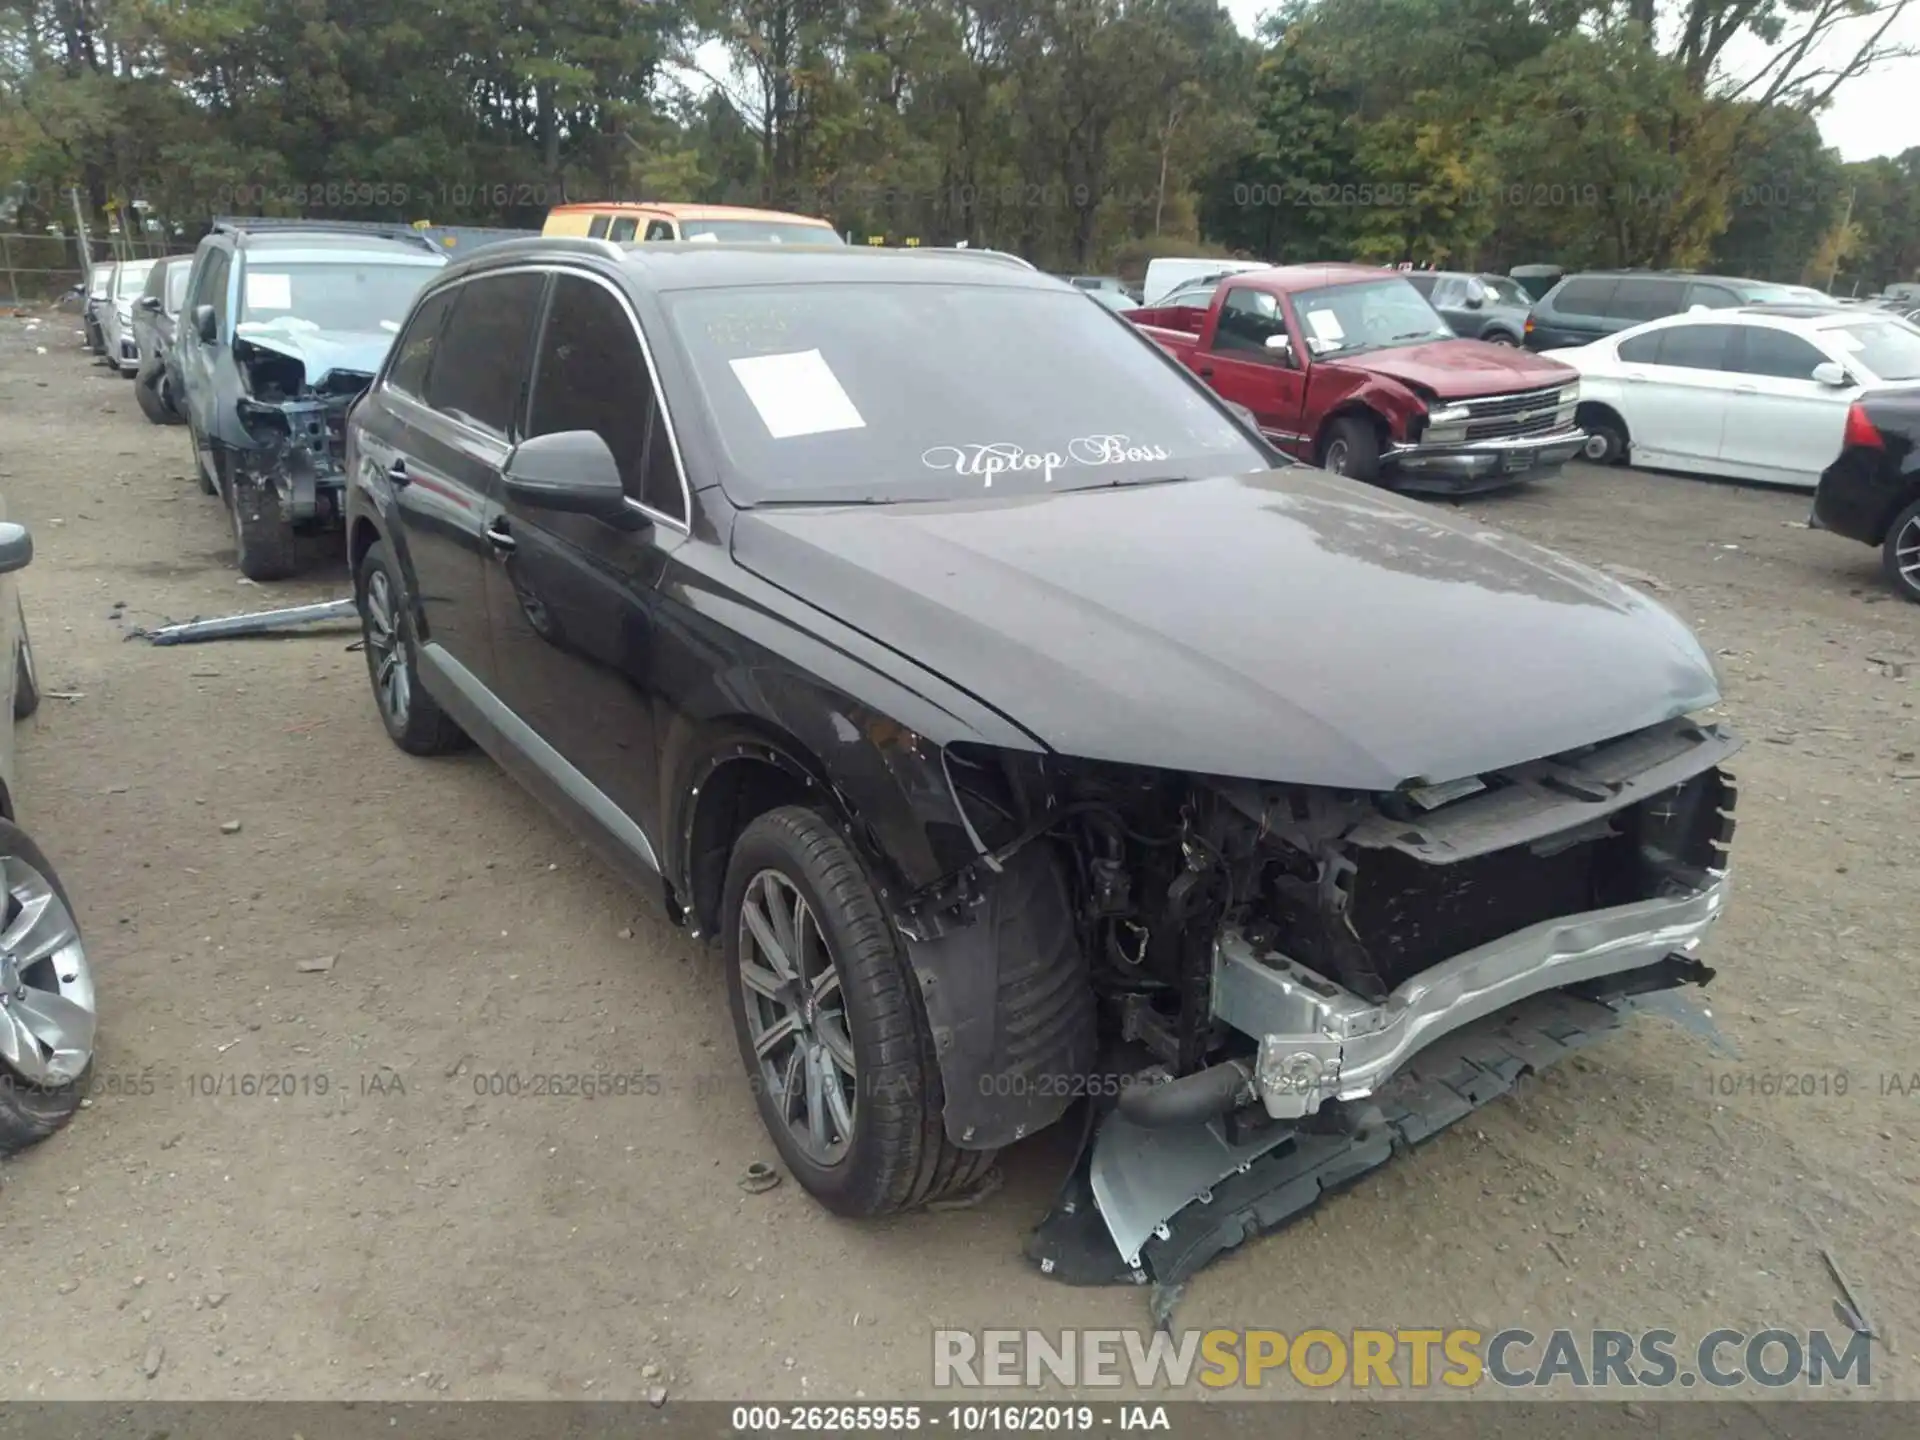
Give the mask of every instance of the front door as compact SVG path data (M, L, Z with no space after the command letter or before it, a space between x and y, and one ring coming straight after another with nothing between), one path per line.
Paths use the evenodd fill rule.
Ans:
M486 603L485 576L491 550L486 528L498 510L501 466L510 447L528 348L545 284L543 273L526 271L480 277L446 287L422 301L398 346L385 391L394 432L375 436L383 449L363 456L360 464L383 466L402 520L409 589L418 606L422 645L434 648L426 667L471 690L492 689L496 675Z
M1195 355L1196 371L1223 397L1252 411L1265 438L1290 454L1310 459L1311 437L1304 433L1301 419L1305 394L1305 374L1296 367L1297 357L1277 298L1259 289L1228 284L1220 304L1210 350ZM1271 342L1276 338L1287 340L1287 349L1276 349Z
M1812 379L1812 369L1830 358L1807 339L1784 330L1758 325L1742 326L1742 345L1736 357L1721 457L1729 472L1752 480L1815 488L1821 473L1840 452L1848 403L1859 393L1857 387L1832 387Z
M632 517L627 525L505 502L502 521L510 541L487 575L501 699L640 832L653 855L659 852L656 695L656 589L669 554L686 539L687 503L663 408L635 318L611 281L579 272L556 274L534 362L526 435L589 430L604 438L620 466Z
M229 251L217 247L207 250L196 270L180 321L176 345L188 412L190 435L195 446L197 462L207 477L218 478L209 436L217 419L218 391L218 362L221 346L226 343L230 310L229 289L231 258ZM215 313L215 340L202 340L192 315L201 304L211 305Z

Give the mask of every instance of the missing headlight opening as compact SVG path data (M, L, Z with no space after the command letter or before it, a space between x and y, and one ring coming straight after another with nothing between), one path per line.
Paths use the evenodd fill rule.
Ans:
M1175 1247L1172 1213L1194 1207L1233 1229L1211 1191L1252 1180L1253 1161L1298 1156L1305 1135L1358 1143L1377 1133L1410 1142L1484 1100L1473 1080L1481 1070L1505 1085L1588 1030L1608 1029L1633 996L1712 978L1694 953L1722 906L1736 787L1723 765L1740 743L1720 728L1679 718L1607 743L1437 786L1416 780L1383 794L1221 779L1161 770L950 746L946 767L959 807L983 852L976 861L906 899L897 920L921 947L997 917L995 891L1008 885L1044 895L1022 867L1052 868L1063 879L1075 951L1087 964L1104 1079L1081 1092L1117 1097L1083 1164L1083 1181L1123 1263L1124 1278L1169 1280L1220 1246L1218 1235L1152 1261L1142 1249ZM990 1064L998 1095L1038 1095L1063 1054L1075 1053L1070 1004L1006 1015L1004 1028L1052 1031L1059 1045L1001 1046ZM1421 1118L1400 1099L1409 1077L1447 1038L1455 1088L1441 1116ZM1490 1035L1514 1052L1509 1072L1470 1051ZM1035 1247L1050 1274L1063 1264L1044 1225ZM1271 1185L1299 1178L1281 1166Z

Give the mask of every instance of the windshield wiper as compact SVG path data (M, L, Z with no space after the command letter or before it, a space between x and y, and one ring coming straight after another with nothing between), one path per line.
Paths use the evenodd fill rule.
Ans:
M1448 336L1452 332L1437 332L1430 329L1416 332L1408 332L1390 337L1388 343L1396 343L1409 340L1443 338L1443 334Z

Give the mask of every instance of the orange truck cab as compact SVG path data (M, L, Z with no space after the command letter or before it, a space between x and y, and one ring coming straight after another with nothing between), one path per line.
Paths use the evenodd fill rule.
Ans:
M832 245L846 243L828 221L796 214L731 206L660 203L601 202L565 204L551 208L542 233L608 239L617 243L637 241L698 241Z

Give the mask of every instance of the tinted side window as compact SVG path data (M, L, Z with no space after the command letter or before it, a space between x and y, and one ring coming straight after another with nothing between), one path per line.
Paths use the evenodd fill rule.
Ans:
M445 322L460 288L456 286L435 293L420 304L395 345L393 362L388 372L387 383L394 389L415 398L424 400L430 363Z
M1605 316L1612 313L1611 306L1615 290L1619 282L1611 277L1589 277L1572 279L1563 283L1552 296L1551 309L1559 313L1580 316Z
M225 333L229 313L228 284L231 260L230 253L224 249L216 249L209 256L195 299L195 304L209 304L214 308L218 332Z
M1724 370L1728 368L1735 338L1739 333L1736 327L1719 324L1699 324L1695 325L1676 325L1659 332L1662 340L1658 363L1668 366L1707 370Z
M594 215L590 222L588 232L589 238L606 238L611 217L607 215Z
M643 238L648 241L672 241L675 237L673 227L671 222L664 220L653 220L648 225Z
M634 216L621 216L613 220L607 238L616 243L622 243L632 241L637 233L638 219Z
M1664 337L1671 332L1662 330L1638 336L1620 343L1617 349L1618 358L1624 362L1645 364L1658 363Z
M1638 322L1656 319L1679 313L1684 309L1686 282L1674 279L1630 277L1620 281L1609 313L1618 318Z
M545 278L533 272L480 278L452 287L453 306L435 349L444 356L427 377L427 404L451 416L503 436L510 433L524 375L526 354Z
M640 343L625 309L605 287L580 277L558 276L538 352L528 430L530 436L574 430L591 430L605 440L619 465L626 494L651 508L675 518L686 518L680 482Z
M1278 356L1268 350L1266 342L1270 336L1287 333L1274 298L1249 286L1228 290L1222 302L1216 327L1214 350L1228 351L1278 363Z
M184 303L191 272L191 262L185 261L169 268L165 283L165 310L170 315L177 314Z
M1827 359L1814 345L1800 337L1783 331L1751 325L1743 330L1744 346L1737 368L1743 373L1779 378L1810 380L1813 368Z
M1687 306L1702 305L1712 308L1732 308L1740 303L1737 295L1728 288L1716 284L1696 283L1689 288L1686 299Z

